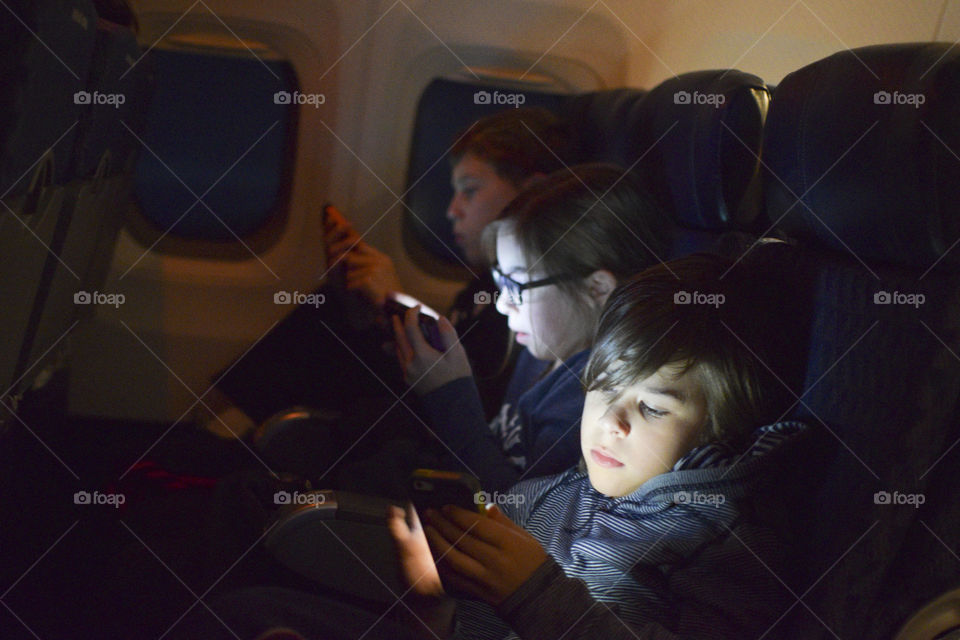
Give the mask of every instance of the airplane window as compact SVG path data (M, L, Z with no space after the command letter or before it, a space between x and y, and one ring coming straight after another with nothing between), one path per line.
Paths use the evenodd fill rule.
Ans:
M146 147L141 150L135 173L135 192L142 214L154 226L174 237L215 241L232 241L257 231L274 215L289 188L292 159L287 143L296 127L296 103L281 96L292 96L298 87L292 67L287 61L248 56L224 55L158 49L151 53L157 81L143 138Z

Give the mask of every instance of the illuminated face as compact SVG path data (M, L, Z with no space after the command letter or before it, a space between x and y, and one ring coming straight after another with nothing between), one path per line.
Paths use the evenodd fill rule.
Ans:
M677 364L665 365L645 380L608 392L598 390L587 392L581 423L581 447L592 486L599 492L611 497L619 497L632 493L648 480L669 470L698 443L708 419L705 395L696 371L692 369L678 376L680 368Z
M527 348L538 359L562 362L590 345L594 328L588 320L590 316L580 307L591 305L591 301L586 294L577 298L572 297L554 284L523 290L521 304L516 304L505 291L501 291L496 304L498 312L508 317L508 325L515 334L517 342ZM528 270L527 262L512 232L508 229L501 228L497 235L497 267L503 274L520 283L525 283L541 279L544 275L531 274Z
M453 231L455 240L462 250L468 262L475 265L482 265L485 260L481 240L482 230L494 220L519 191L513 184L499 176L492 165L468 153L453 167L451 180L454 192L447 211L447 217L453 224Z

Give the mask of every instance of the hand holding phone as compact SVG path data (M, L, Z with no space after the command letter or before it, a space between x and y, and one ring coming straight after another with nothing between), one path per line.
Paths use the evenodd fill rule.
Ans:
M423 321L422 313L419 318L411 310L404 315L392 315L389 319L393 327L394 349L406 383L421 397L455 380L472 377L472 371L467 353L457 337L456 329L445 319L437 315L436 323ZM424 308L425 313L430 313L429 309Z
M388 255L380 251L367 242L363 238L336 207L326 204L322 210L324 233L324 241L326 245L328 268L334 265L341 265L344 272L344 286L347 290L356 291L376 307L382 306L389 293L400 290L401 284L392 260Z
M418 323L424 338L430 346L441 352L445 352L446 348L443 342L437 322L438 314L427 307L421 306L421 310L418 315ZM410 296L400 293L387 294L383 309L388 318L395 315L399 317L402 324L406 311L420 303Z
M429 509L439 510L446 505L452 505L478 513L485 513L483 492L477 478L464 473L426 469L416 469L411 476L409 483L409 492L411 500L421 516Z

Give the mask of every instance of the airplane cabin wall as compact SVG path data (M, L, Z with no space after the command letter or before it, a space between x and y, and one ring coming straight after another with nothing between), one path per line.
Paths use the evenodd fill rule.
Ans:
M337 204L373 244L393 256L407 289L434 307L445 308L460 285L423 272L405 254L400 235L408 150L417 98L431 77L459 72L465 66L496 64L552 79L570 91L626 86L649 88L676 73L709 68L740 68L775 84L790 71L842 49L887 42L960 39L960 0L738 1L530 0L438 0L297 1L208 0L204 2L133 0L143 23L141 41L148 47L169 27L171 35L195 30L238 35L266 42L293 63L302 93L323 93L327 101L318 108L301 107L289 220L278 241L260 254L241 261L178 256L152 251L126 231L121 235L105 291L124 292L128 302L119 308L103 307L74 335L70 406L75 413L148 420L177 420L206 392L211 378L256 341L290 309L272 303L277 290L307 292L320 283L325 272L318 212L323 201Z

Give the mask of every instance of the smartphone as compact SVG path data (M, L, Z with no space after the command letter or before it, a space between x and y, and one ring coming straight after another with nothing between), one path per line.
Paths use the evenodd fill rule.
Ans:
M421 310L417 317L421 332L428 343L434 348L442 352L446 351L439 329L437 321L439 316L436 312L420 303L415 299L408 295L400 293L390 293L385 301L383 309L385 314L389 317L395 315L399 316L402 323L407 310L421 304Z
M481 514L485 513L485 496L476 477L464 473L426 469L416 469L410 477L409 490L410 498L419 513L423 514L427 509L437 509L450 504Z

